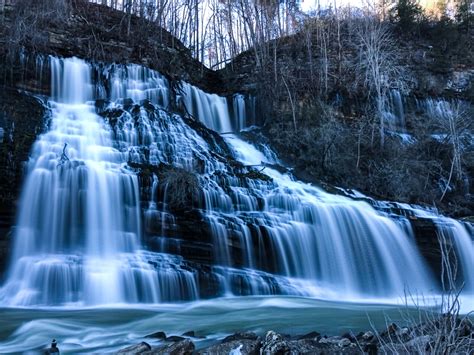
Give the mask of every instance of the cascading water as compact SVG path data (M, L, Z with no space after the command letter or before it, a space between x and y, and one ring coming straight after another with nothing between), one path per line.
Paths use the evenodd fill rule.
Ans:
M321 190L294 180L288 175L283 175L274 169L266 168L265 173L272 177L278 187L265 197L265 206L262 212L266 234L283 274L310 280L317 280L318 284L346 296L368 295L377 296L395 295L403 289L410 289L413 293L428 292L432 287L431 278L415 248L412 240L406 235L402 223L379 214L367 204L342 197L328 194ZM264 163L275 164L251 145L235 137L227 138L240 160L249 165L258 165ZM408 274L404 272L406 268L418 271Z
M167 111L171 98L167 80L156 72L134 65L93 66L78 59L53 59L51 63L52 75L51 123L49 131L42 135L34 145L27 179L23 191L15 237L15 247L8 279L0 293L4 303L17 305L81 303L96 304L175 301L230 294L291 294L346 299L403 296L404 292L429 294L437 287L415 245L407 219L380 212L364 202L330 194L271 168L280 163L268 147L257 148L234 135L225 134L225 140L196 127L193 120ZM170 208L171 196L162 169L197 175L200 190L196 208L210 235L212 265L197 266L181 257L187 247L176 231L184 219ZM244 97L236 94L230 103L224 98L208 94L183 82L181 99L186 111L212 130L223 133L239 130L254 121ZM472 255L472 240L468 232L460 237L456 225L451 234L459 245L467 285L472 285L469 259ZM155 252L142 250L141 238L144 233L150 243L156 239ZM92 100L98 98L109 103L104 107L94 106ZM207 241L192 241L205 249ZM206 293L212 283L217 291Z
M183 95L182 98L187 111L192 115L203 122L206 126L213 129L218 132L231 132L232 130L231 121L226 99L215 94L206 94L201 90L187 83L183 83L182 87L183 91Z
M160 281L157 273L140 253L140 215L138 178L126 168L128 153L114 148L111 129L94 112L94 107L87 102L92 99L91 69L88 64L78 59L61 60L52 58L52 114L49 131L40 137L34 145L27 178L22 195L11 268L7 282L2 291L2 297L10 304L24 305L37 304L58 304L78 302L93 304L160 302Z

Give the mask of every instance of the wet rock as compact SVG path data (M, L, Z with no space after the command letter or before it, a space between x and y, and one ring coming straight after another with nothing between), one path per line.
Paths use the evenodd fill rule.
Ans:
M284 339L282 335L277 333L273 331L270 331L266 333L265 337L260 353L265 355L270 354L284 354L290 352L290 345L288 341Z
M374 338L374 336L373 332L369 331L365 332L362 336L362 339L365 340L370 340Z
M255 340L245 339L241 339L239 340L233 340L211 346L199 352L199 354L206 355L212 355L229 354L233 352L237 354L248 355L259 355L261 346L261 341L256 339Z
M363 347L363 351L367 353L369 355L377 355L378 353L378 346L376 342L372 342L367 344Z
M141 343L127 347L117 352L117 354L126 355L144 354L144 353L149 351L150 349L151 351L151 347L148 343L144 342L141 342Z
M166 341L175 342L179 342L185 340L185 338L181 336L168 336L170 337L166 337Z
M350 345L351 345L351 341L347 338L343 337L345 338L343 338L337 343L339 347L344 348L342 347L346 347Z
M182 335L182 336L189 337L195 337L195 332L193 331L186 331L188 332L184 332Z
M410 331L409 328L405 327L401 329L400 328L399 334L403 336L409 335Z
M290 353L293 354L308 354L323 353L329 349L327 346L319 344L317 340L315 339L303 339L299 340L290 342Z
M394 323L392 323L388 326L387 330L388 334L394 333L398 330L398 326Z
M158 347L148 351L141 353L144 355L190 355L194 353L195 347L194 343L188 339L184 339L184 340Z
M60 354L59 348L57 347L57 343L55 339L54 338L51 344L50 348L45 349L44 354Z
M256 340L259 338L258 337L255 333L251 332L239 332L228 336L222 340L222 343L228 342L236 340Z
M319 340L321 336L321 334L315 331L308 333L298 337L297 339L299 340L308 339L317 339Z
M405 342L411 339L412 335L412 332L409 328L405 327L404 327L397 330L396 334L397 340L398 338L400 342Z
M342 336L342 338L346 338L352 342L356 341L356 337L351 333L344 333Z
M162 340L166 339L166 333L162 331L160 331L144 336L147 338L153 338Z
M340 340L343 338L338 336L337 336L334 336L330 337L324 337L319 340L319 343L323 344L338 345Z

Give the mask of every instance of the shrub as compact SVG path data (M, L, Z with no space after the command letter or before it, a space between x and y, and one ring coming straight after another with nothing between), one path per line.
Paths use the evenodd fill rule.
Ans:
M170 210L175 212L189 209L198 206L200 186L198 178L195 174L180 168L173 168L163 171L160 175L160 190L163 195L163 200L167 205Z

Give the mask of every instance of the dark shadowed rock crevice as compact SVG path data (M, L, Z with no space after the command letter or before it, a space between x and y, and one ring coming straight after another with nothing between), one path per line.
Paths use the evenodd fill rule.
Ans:
M20 195L21 188L31 147L39 134L43 132L46 127L47 115L47 110L40 100L26 93L14 89L0 88L3 92L0 96L0 276L3 272L9 259L10 251L11 226L15 223L16 209Z

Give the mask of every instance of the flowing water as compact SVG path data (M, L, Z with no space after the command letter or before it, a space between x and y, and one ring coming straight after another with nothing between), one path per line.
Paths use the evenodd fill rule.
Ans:
M341 303L291 297L243 297L230 299L225 298L181 304L164 304L152 307L148 306L119 308L57 309L0 309L0 353L7 353L43 349L51 340L52 335L57 339L62 353L99 353L112 352L144 340L153 346L161 344L158 340L145 336L161 330L168 335L179 335L191 330L195 332L196 337L192 339L198 349L208 346L213 342L235 332L245 330L256 332L261 335L270 329L292 335L301 335L316 330L322 331L328 335L338 335L350 332L368 331L373 326L379 329L387 326L387 322L401 322L403 317L417 317L421 315L414 309L408 309L401 312L397 307L374 304Z
M327 318L333 311L345 319L347 327L353 329L368 328L366 312L392 309L386 306L369 306L373 303L398 303L407 294L427 297L441 292L438 283L417 248L409 221L405 216L392 214L363 201L329 193L317 187L298 181L278 167L282 164L267 145L249 143L233 133L255 122L255 100L239 94L229 98L212 95L184 82L176 100L192 117L223 136L222 140L196 127L193 120L168 111L173 100L168 81L158 73L139 66L93 65L76 58L64 59L50 58L52 91L49 103L51 114L47 130L34 143L23 189L14 237L14 248L7 279L0 292L0 304L9 307L63 307L50 310L27 311L11 308L1 311L13 321L5 326L0 351L10 351L21 345L30 350L45 344L52 333L59 335L69 350L113 348L132 342L149 332L164 330L175 332L193 329L205 335L247 328L303 331L315 329L309 316L325 317L322 331L337 332L341 327ZM211 264L202 269L184 258L182 240L167 234L178 228L180 217L172 209L173 196L166 183L154 169L144 178L144 168L164 165L196 173L201 192L195 207L209 230L212 248ZM434 219L441 236L453 241L466 296L474 293L473 266L474 251L471 226L406 205L413 213ZM151 251L143 240L144 233L158 223L158 247ZM304 296L308 298L231 298L240 295L273 295L277 294ZM199 301L211 283L216 287L208 297L231 296L217 301ZM403 119L403 110L398 95L393 96L398 118ZM113 324L114 311L100 308L120 305L119 319ZM314 298L349 302L336 304L318 301ZM193 301L181 307L163 303ZM159 330L150 325L164 321ZM98 101L107 103L101 109Z

